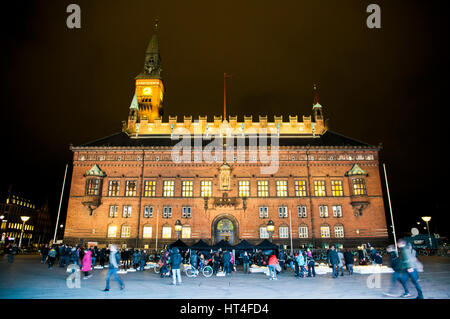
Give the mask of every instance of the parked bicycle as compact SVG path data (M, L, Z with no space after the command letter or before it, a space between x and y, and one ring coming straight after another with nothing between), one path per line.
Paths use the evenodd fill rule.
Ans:
M184 267L184 271L186 275L187 276L191 278L192 277L197 277L201 271L202 275L208 278L212 276L213 274L213 269L210 265L206 264L207 265L202 266L200 270L193 268L192 265L188 265Z

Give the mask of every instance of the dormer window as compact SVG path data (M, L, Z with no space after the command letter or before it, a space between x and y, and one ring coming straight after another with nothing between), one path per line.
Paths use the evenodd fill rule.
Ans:
M86 180L86 190L85 195L99 195L100 185L100 180L97 178L91 178Z

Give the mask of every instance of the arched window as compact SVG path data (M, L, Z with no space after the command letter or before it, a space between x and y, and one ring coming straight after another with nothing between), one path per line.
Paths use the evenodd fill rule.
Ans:
M191 226L189 225L183 225L182 230L181 236L183 239L187 239L191 238Z
M128 225L122 225L121 232L121 238L129 238L130 236L130 226Z
M329 226L325 224L320 227L321 238L330 238L330 228Z
M144 225L143 230L143 238L152 238L152 226Z
M344 236L344 229L343 225L342 225L339 224L334 226L334 236L337 238L343 238Z
M107 237L110 238L116 238L117 234L117 226L115 225L110 225L108 226L108 230Z
M308 238L308 226L305 224L299 226L299 238Z

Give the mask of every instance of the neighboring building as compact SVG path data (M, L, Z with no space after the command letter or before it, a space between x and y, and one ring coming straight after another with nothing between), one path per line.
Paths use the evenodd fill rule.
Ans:
M175 115L165 122L161 118L164 94L156 29L146 52L144 69L135 79L136 91L131 103L128 121L123 123L122 132L79 146L70 146L73 153L73 172L64 240L71 243L96 242L102 245L110 243L125 244L129 247L158 246L176 241L175 224L178 219L183 227L178 237L189 244L202 239L212 244L224 239L236 244L243 239L255 243L270 237L266 226L271 219L276 227L271 239L276 243L290 245L291 235L294 247L309 243L317 247L325 243L340 243L347 247L355 247L363 243L379 246L385 245L388 239L378 158L379 148L329 131L324 120L316 89L314 95L313 116L304 116L300 122L297 116L289 116L289 121L283 121L281 116L275 116L273 122L268 121L267 116L259 116L258 123L246 115L241 123L234 115L225 120L220 116L208 123L206 115L193 122L192 116L185 116L180 123ZM269 132L267 157L261 156L252 147L256 131L263 129ZM209 161L201 160L202 151L211 149L213 140L217 142L215 150L232 150L231 155L223 159L213 152ZM174 154L180 145L179 131L191 138L184 146L194 146L183 154ZM262 173L261 168L269 169L274 163L278 163L278 170L268 174ZM244 142L243 152L237 152L239 144Z
M0 202L0 214L1 224L0 229L2 242L10 241L11 242L19 243L23 225L25 226L22 239L22 246L37 245L44 243L49 243L51 235L51 221L48 208L48 203L46 202L40 207L35 203L30 200L9 192L4 204ZM24 224L21 218L22 216L26 216L30 217Z

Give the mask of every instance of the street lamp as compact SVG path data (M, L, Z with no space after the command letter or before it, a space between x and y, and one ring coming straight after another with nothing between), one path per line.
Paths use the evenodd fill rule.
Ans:
M24 231L24 229L25 223L31 218L28 216L21 216L21 219L23 222L21 234L19 242L19 248L21 248L21 244Z
M429 235L430 249L432 249L432 242L430 233L429 224L428 224L431 219L431 217L429 216L425 216L421 217L423 221L425 221L427 225L428 235Z
M181 220L177 220L175 224L175 230L177 234L177 241L179 238L179 236L182 230L182 225L180 221Z
M267 226L267 233L268 231L270 238L271 243L272 241L272 235L275 229L275 226L273 221L271 220L269 220Z

